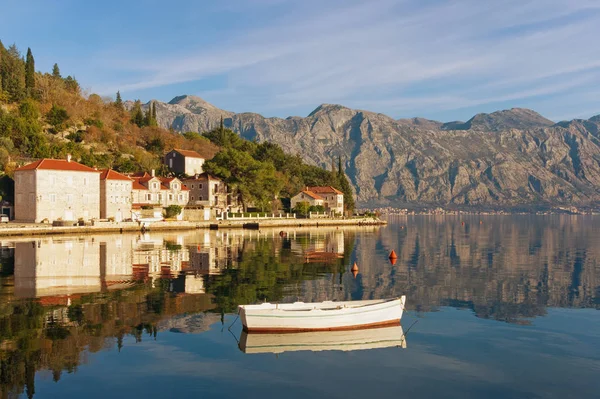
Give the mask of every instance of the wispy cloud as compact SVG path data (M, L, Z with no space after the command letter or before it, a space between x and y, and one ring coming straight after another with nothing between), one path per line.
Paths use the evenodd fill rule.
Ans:
M534 97L555 96L554 102L540 102L542 112L559 115L562 104L559 96L600 87L600 54L595 49L595 39L600 33L600 2L589 0L507 0L500 2L465 0L452 2L407 0L403 1L379 0L315 2L290 2L282 0L262 0L256 5L263 12L273 9L274 15L193 51L193 38L186 38L185 50L172 49L133 57L122 51L102 51L106 55L98 68L117 65L127 78L116 78L110 82L93 82L92 89L107 95L119 90L132 95L158 93L166 86L221 77L222 87L213 87L191 94L208 95L215 93L221 107L285 115L310 110L322 102L336 102L387 113L397 118L408 114L431 115L446 111L499 106L520 106L525 99L529 105ZM598 101L589 101L581 109L600 108ZM261 100L244 103L243 97ZM235 3L226 3L229 10L235 9ZM244 15L236 12L236 19Z

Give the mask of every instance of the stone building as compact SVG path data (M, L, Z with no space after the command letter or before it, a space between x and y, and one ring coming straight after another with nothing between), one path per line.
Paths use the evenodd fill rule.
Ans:
M191 176L203 173L202 167L206 159L196 151L177 149L173 149L164 156L164 164L175 174Z
M139 205L155 205L165 207L172 205L177 205L184 206L188 204L190 191L178 178L168 178L155 176L152 170L152 174L144 173L131 175L133 181L132 188L132 203Z
M222 180L215 176L209 174L205 172L192 178L187 178L182 180L185 186L190 190L189 195L189 205L202 205L212 207L223 210L227 209L229 204L228 199L227 186Z
M69 155L66 160L44 159L28 164L15 170L14 178L15 182L15 220L23 222L41 222L45 220L51 222L59 219L69 221L75 221L81 218L87 220L99 218L100 204L100 172L96 170L71 160Z
M320 205L324 207L327 212L338 214L343 214L344 210L343 193L331 186L315 186L311 187L307 187L302 191L291 199L291 207L294 209L299 202L308 202L310 206L316 206Z
M133 181L128 177L110 169L101 171L100 178L100 218L104 219L111 218L118 222L132 217L131 208L132 210L132 191Z
M291 209L296 208L297 205L302 202L305 202L309 204L309 206L323 206L324 199L318 194L312 192L307 188L295 196L291 198Z

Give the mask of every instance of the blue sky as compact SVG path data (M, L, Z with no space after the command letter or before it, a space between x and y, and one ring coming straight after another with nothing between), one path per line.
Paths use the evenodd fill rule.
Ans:
M445 121L469 119L475 113L515 107L531 108L554 120L589 117L600 113L600 1L596 0L393 0L300 0L138 1L3 0L0 10L0 39L6 45L16 43L24 53L31 46L38 70L49 71L56 61L64 75L73 74L87 91L112 96L118 89L126 99L169 101L174 95L195 94L219 107L236 112L257 112L267 116L307 115L321 103L334 103L384 113L396 118L418 116Z

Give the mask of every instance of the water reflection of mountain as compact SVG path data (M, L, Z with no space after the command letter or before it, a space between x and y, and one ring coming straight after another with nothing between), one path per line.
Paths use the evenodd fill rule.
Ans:
M346 295L358 298L382 297L405 294L410 298L409 306L425 311L448 305L473 309L477 316L518 323L520 318L545 314L546 307L600 308L600 248L598 244L600 237L600 220L596 218L574 217L489 217L482 219L474 217L460 218L433 217L391 219L389 226L377 237L361 236L357 242L357 259L362 273L354 285L351 276L344 276ZM392 248L397 252L398 260L394 267L383 259ZM381 256L373 257L376 252Z
M512 322L544 314L547 307L577 307L600 308L600 225L599 220L579 217L521 218L502 217L479 219L421 217L398 219L385 228L338 229L334 228L302 229L282 233L278 230L244 231L195 231L183 233L18 239L0 242L0 397L25 391L31 394L36 370L49 369L58 381L62 372L75 370L89 353L113 346L121 348L127 335L143 341L167 330L185 333L201 332L220 320L222 312L234 312L238 304L268 301L367 299L407 294L409 308L427 312L441 306L470 308L477 316ZM359 264L359 274L355 278L348 270L354 259ZM392 266L386 257L393 248L400 258Z

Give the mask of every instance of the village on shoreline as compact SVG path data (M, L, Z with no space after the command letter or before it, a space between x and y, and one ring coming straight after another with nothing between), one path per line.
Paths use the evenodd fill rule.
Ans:
M377 225L387 223L371 214L356 216L344 209L344 193L331 186L307 186L289 200L289 208L263 212L241 203L223 180L204 171L202 166L207 159L196 151L174 149L164 155L164 165L169 169L169 177L159 176L154 171L123 174L110 169L97 170L72 160L69 154L66 159L42 159L17 168L14 172L14 204L2 201L2 212L5 223L0 224L0 235L71 234L157 230L181 230L205 228L243 228L342 225Z

